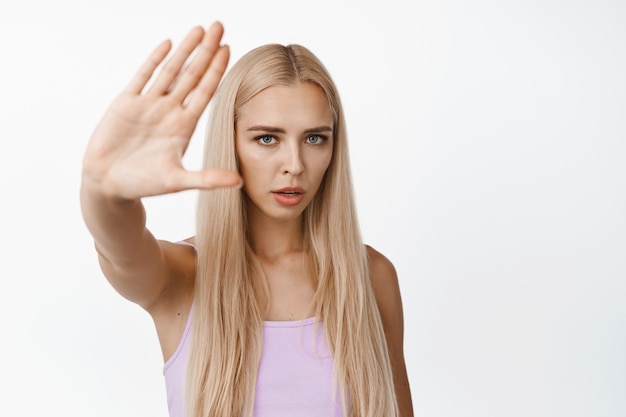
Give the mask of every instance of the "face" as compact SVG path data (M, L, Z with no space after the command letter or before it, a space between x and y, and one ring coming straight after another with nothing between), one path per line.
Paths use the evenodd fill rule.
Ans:
M244 190L249 199L248 210L271 219L286 220L298 218L315 196L330 162L333 150L333 117L325 95L319 87L311 83L304 83L294 86L272 86L260 92L240 108L236 128L236 148L239 159L241 172L244 182Z

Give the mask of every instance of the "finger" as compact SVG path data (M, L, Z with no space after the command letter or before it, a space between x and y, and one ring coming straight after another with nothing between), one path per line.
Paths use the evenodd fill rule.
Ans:
M189 112L197 119L199 118L213 96L227 67L230 54L229 46L223 45L216 53L208 69L204 74L202 78L191 95L186 107Z
M165 94L174 80L178 77L181 69L188 58L193 52L204 36L204 29L200 27L194 27L184 39L171 58L166 63L153 84L148 90L148 94L159 95Z
M203 76L217 51L220 49L220 43L223 33L223 26L218 22L214 22L208 29L203 38L196 55L191 62L183 71L173 87L170 88L170 94L182 103L190 92L194 89Z
M226 188L241 187L243 183L241 176L235 171L218 168L212 168L207 170L197 171L190 171L182 170L175 173L172 179L174 189L179 190L200 189L207 190L219 188Z
M162 62L169 52L171 48L171 43L169 40L165 40L155 48L144 63L140 67L137 72L133 77L124 90L126 92L132 94L139 94L144 88L158 66Z

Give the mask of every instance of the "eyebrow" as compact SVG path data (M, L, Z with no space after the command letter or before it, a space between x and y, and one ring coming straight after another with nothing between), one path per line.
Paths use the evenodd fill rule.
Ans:
M277 127L268 126L260 125L255 125L247 129L247 131L259 131L271 133L286 133L285 129ZM319 126L311 128L305 130L304 133L330 132L333 130L330 126L322 125L324 126Z

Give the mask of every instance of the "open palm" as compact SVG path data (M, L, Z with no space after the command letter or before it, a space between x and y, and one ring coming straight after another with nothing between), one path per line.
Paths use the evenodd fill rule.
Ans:
M191 189L206 189L235 186L242 180L236 172L218 169L191 172L183 168L182 159L199 119L213 95L226 69L229 57L228 47L220 44L223 28L217 21L206 31L198 26L192 30L153 80L154 71L163 61L171 49L171 42L165 41L156 48L128 85L113 101L94 131L87 147L83 161L83 178L100 188L106 194L125 199L133 199Z

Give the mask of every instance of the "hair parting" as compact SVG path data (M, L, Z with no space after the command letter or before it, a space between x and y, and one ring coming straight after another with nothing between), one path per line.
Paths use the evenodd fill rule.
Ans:
M361 238L353 196L344 115L337 90L325 67L310 51L301 46L272 44L257 48L242 57L231 69L222 82L211 103L203 166L239 170L235 147L235 125L238 109L263 89L276 85L295 85L299 83L314 83L322 89L327 98L334 117L334 146L331 161L317 194L304 213L304 244L309 253L318 280L314 299L316 316L322 327L334 360L334 383L341 397L345 416L366 417L397 416L398 411L384 332L369 278L367 254ZM252 416L257 372L262 352L262 329L269 293L261 268L248 242L244 199L239 189L221 189L200 192L198 200L196 245L198 258L191 340L186 379L186 412L188 417L228 417Z

